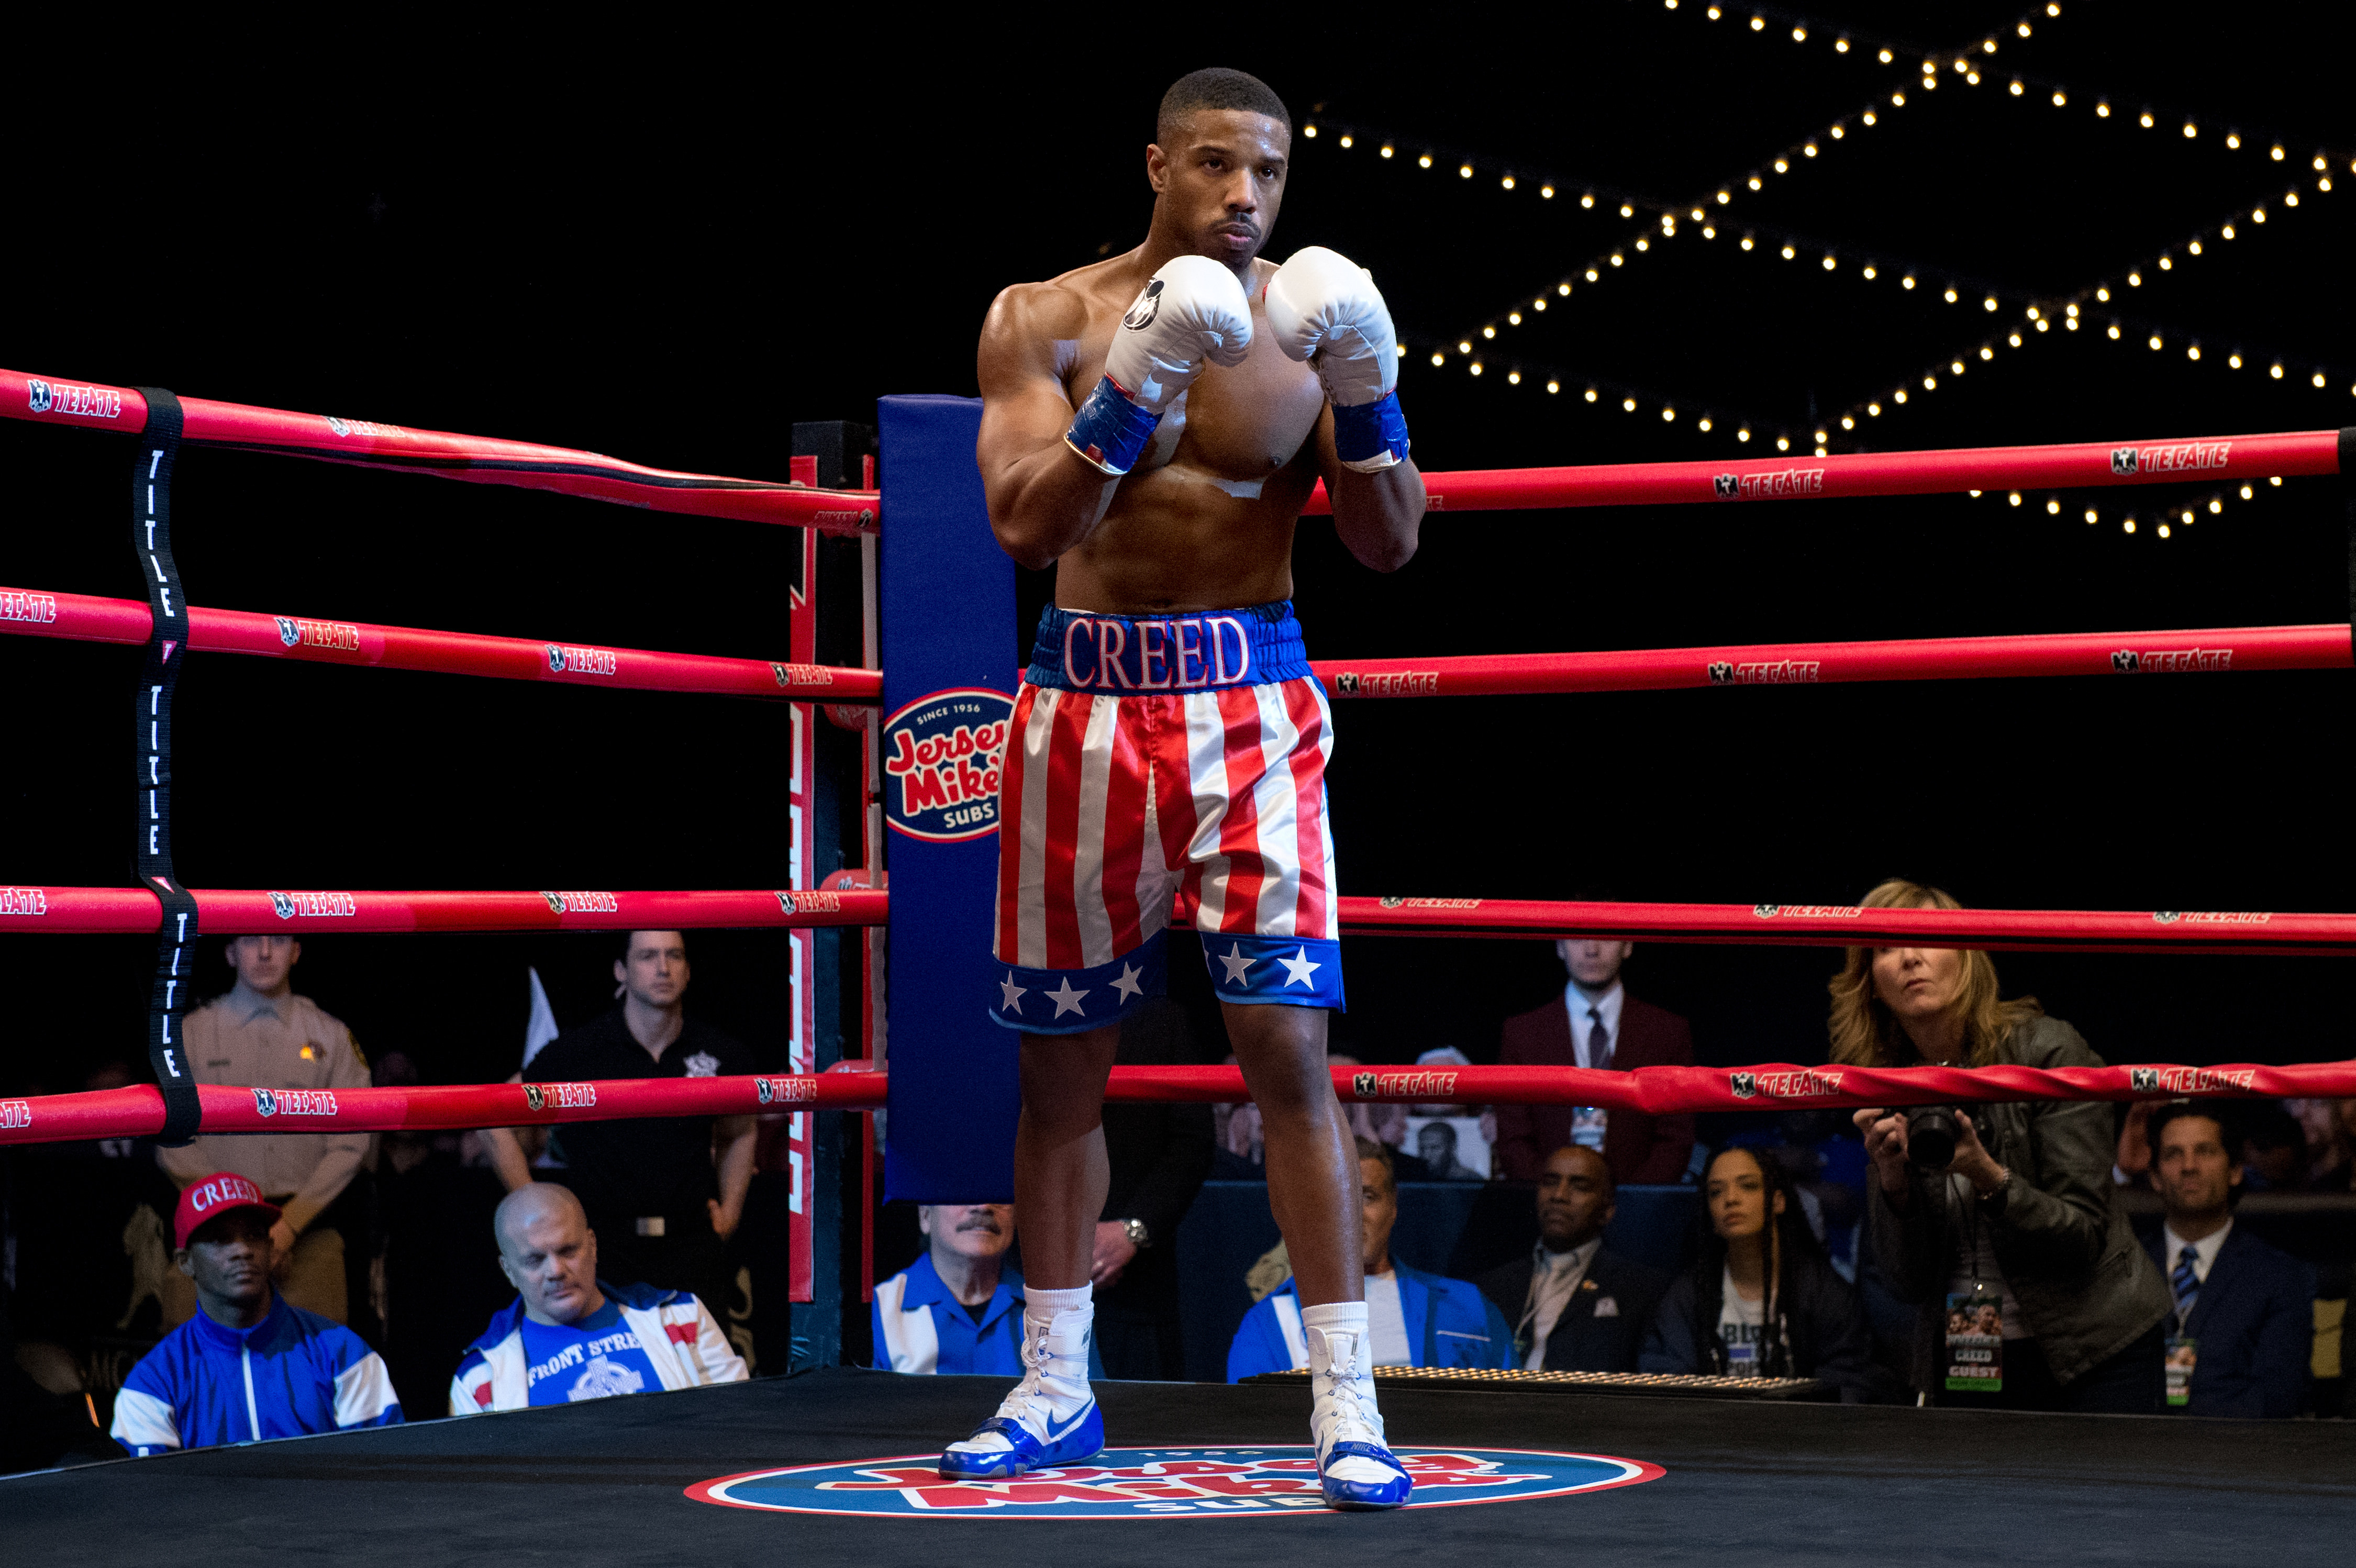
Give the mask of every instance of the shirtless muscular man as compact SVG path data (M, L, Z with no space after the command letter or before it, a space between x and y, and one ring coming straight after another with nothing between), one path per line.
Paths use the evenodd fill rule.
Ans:
M1369 568L1392 572L1412 556L1427 500L1394 392L1398 349L1386 305L1367 274L1328 249L1306 248L1280 267L1259 259L1289 177L1291 117L1269 88L1241 71L1208 69L1181 79L1163 98L1145 173L1156 198L1148 238L1132 252L1000 295L984 324L978 358L984 409L977 454L996 539L1015 561L1058 575L1014 709L1003 787L991 1016L1023 1036L1015 1181L1027 1280L1023 1378L990 1422L942 1455L945 1477L1001 1478L1089 1457L1103 1444L1102 1423L1087 1380L1092 1243L1108 1185L1100 1110L1122 1015L1162 988L1172 906L1199 931L1233 1046L1265 1124L1269 1196L1298 1278L1299 1331L1314 1387L1312 1423L1324 1498L1337 1508L1393 1508L1407 1500L1410 1478L1385 1445L1369 1364L1355 1150L1326 1069L1326 1011L1344 1004L1323 769L1333 744L1331 716L1289 603L1295 521L1322 477L1342 542Z

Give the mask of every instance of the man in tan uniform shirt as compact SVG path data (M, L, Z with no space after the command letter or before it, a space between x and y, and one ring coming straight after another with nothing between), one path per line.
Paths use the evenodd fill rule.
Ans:
M368 1086L369 1069L347 1026L291 988L291 971L302 949L291 937L249 934L230 940L226 957L239 977L231 991L190 1013L184 1026L188 1059L199 1082L272 1090L337 1090ZM343 1324L348 1316L342 1236L313 1222L340 1195L367 1156L370 1135L354 1132L304 1132L297 1101L285 1105L288 1133L264 1136L198 1137L185 1148L158 1150L159 1163L183 1187L216 1172L233 1172L250 1179L283 1214L272 1230L277 1251L273 1273L281 1294L293 1305ZM166 1291L164 1302L167 1326L194 1315L193 1292ZM166 1281L185 1283L174 1271Z

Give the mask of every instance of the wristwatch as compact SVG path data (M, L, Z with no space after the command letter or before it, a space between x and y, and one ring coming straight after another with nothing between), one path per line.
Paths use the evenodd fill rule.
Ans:
M1123 1219L1119 1221L1128 1239L1134 1247L1141 1251L1150 1246L1150 1232L1143 1221L1133 1218Z

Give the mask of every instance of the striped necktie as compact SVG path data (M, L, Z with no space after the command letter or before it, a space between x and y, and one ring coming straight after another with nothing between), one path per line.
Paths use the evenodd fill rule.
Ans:
M2188 1323L2200 1290L2200 1283L2196 1271L2197 1251L2193 1246L2188 1245L2181 1248L2179 1257L2170 1277L2175 1304L2178 1330L2180 1334Z

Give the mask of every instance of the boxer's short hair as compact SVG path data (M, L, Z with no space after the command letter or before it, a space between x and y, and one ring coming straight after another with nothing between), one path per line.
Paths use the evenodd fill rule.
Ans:
M1157 115L1156 140L1166 147L1174 138L1178 124L1187 116L1198 111L1240 111L1261 114L1291 127L1292 118L1280 96L1262 81L1243 71L1222 68L1208 68L1189 73L1172 85L1162 98Z

